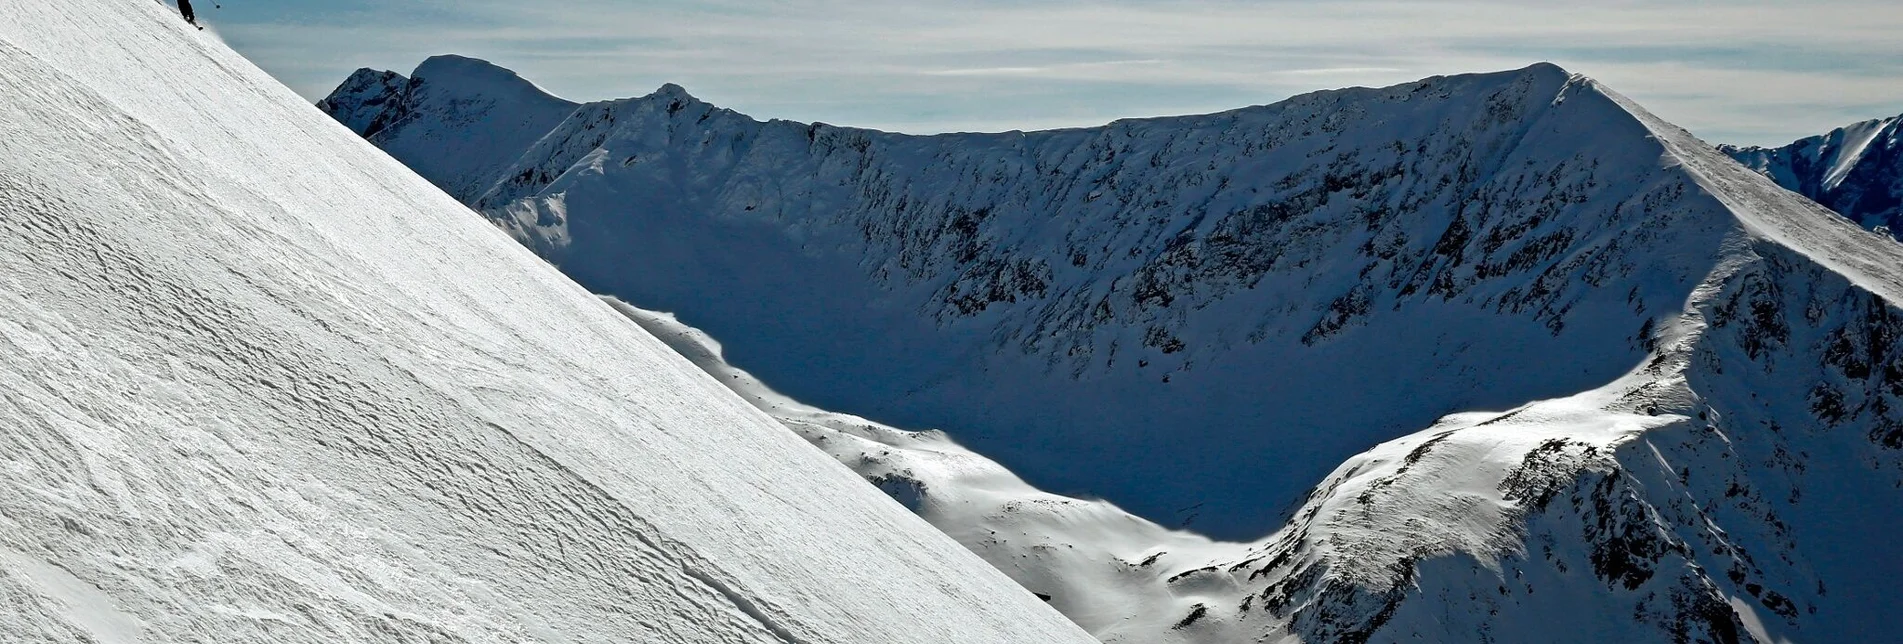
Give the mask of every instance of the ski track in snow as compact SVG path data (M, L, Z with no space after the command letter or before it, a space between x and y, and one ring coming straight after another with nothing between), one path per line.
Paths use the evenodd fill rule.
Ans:
M220 641L1083 642L1089 638L1040 601L755 411L463 207L315 111L243 59L149 1L79 0L12 7L0 30L0 324L0 618L0 638L9 641Z

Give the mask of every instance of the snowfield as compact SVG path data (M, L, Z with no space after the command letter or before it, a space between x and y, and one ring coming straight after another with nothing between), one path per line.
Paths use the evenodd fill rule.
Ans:
M1089 642L1088 636L1040 600L758 412L457 202L327 118L214 39L145 0L81 0L12 5L0 27L0 328L0 637L8 642L1007 642Z
M1592 80L1538 64L1512 72L1434 78L1395 87L1322 92L1223 114L1119 121L1102 128L921 137L751 118L701 102L672 84L646 97L578 105L530 147L494 150L508 164L492 174L425 176L442 186L478 186L468 203L594 290L737 392L898 499L1107 642L1868 641L1892 638L1903 567L1884 542L1903 525L1903 247L1780 187ZM386 122L368 138L417 168L436 152L390 142L456 137L460 124L541 121L564 108L427 90L514 75L464 59L433 59L410 78L364 70L324 103L343 123Z

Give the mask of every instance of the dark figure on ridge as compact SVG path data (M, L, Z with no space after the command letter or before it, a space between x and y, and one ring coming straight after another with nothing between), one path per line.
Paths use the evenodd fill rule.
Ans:
M203 27L197 25L194 12L191 5L190 0L177 0L177 5L182 16L187 22L203 30Z

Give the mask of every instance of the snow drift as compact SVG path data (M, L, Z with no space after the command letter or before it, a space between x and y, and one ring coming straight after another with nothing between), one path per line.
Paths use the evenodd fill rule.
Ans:
M0 26L0 311L0 639L12 641L1086 642L1087 636L1037 599L734 396L464 207L328 119L241 58L148 1L78 0L13 6Z
M430 176L438 184L480 186L470 203L589 287L666 310L722 339L728 358L797 398L902 424L945 427L974 454L936 433L913 434L737 388L1107 641L1840 641L1886 637L1902 566L1880 543L1903 527L1903 310L1903 249L1781 189L1592 80L1542 64L1514 72L1435 78L1390 88L1340 90L1214 115L1120 121L1101 128L920 137L752 118L701 102L674 85L641 98L580 105L528 148L496 151L511 164L487 176ZM630 311L731 384L749 379L661 317ZM445 136L457 127L430 109L411 109L369 139L380 144L408 129ZM1052 495L1032 488L1096 492L1137 514L1253 541L1217 542L1140 519L1106 503Z

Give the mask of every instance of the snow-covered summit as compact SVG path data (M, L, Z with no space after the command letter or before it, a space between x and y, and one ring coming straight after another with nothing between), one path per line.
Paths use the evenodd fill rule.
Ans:
M662 85L646 97L653 100L679 101L684 103L693 102L701 102L680 85L669 82Z
M76 0L13 6L0 26L0 337L0 642L137 642L1087 642L1089 637L1033 596L724 389L465 208L322 115L233 52L150 1Z
M1895 236L1903 240L1903 116L1859 122L1819 136L1805 138L1778 148L1720 146L1721 150L1782 186L1812 199L1869 228L1887 226Z
M802 399L903 424L957 426L964 442L1052 489L1104 495L1150 518L1241 538L1271 530L1289 504L1341 459L1464 408L1499 408L1576 392L1611 380L1644 358L1635 333L1655 311L1677 306L1703 271L1695 254L1645 252L1676 240L1683 248L1713 247L1728 215L1717 207L1666 210L1633 205L1668 182L1648 130L1590 84L1550 64L1510 72L1439 77L1397 87L1320 92L1269 105L1199 116L1122 120L1103 127L1042 132L916 136L754 118L666 93L581 105L529 146L496 154L510 163L472 174L437 174L458 152L388 144L384 148L439 184L470 187L459 195L591 289L677 313L727 341L732 359ZM451 131L447 115L416 108L409 119L427 131ZM1637 273L1659 276L1622 288L1592 286ZM1643 219L1646 250L1618 239Z
M392 108L408 100L409 79L394 72L364 68L356 71L318 107L359 135L367 137L375 136L402 116L402 111Z
M513 71L496 65L485 60L452 54L433 56L422 62L411 74L411 80L433 84L442 91L461 96L482 96L496 99L500 102L528 101L563 102Z
M802 410L780 419L917 506L921 513L1108 641L1852 641L1886 637L1902 570L1874 536L1903 532L1903 248L1772 184L1596 82L1543 65L1509 72L1433 78L1388 88L1338 90L1212 115L1119 121L1100 128L922 137L752 118L715 107L641 98L582 105L469 201L584 284L709 330L735 365L799 399L901 425L943 427L957 443Z
M483 60L455 55L440 55L425 60L406 78L393 72L359 69L318 107L386 151L418 159L414 169L453 196L465 200L478 196L487 178L513 163L512 151L517 153L535 142L578 106L549 94L516 73Z

